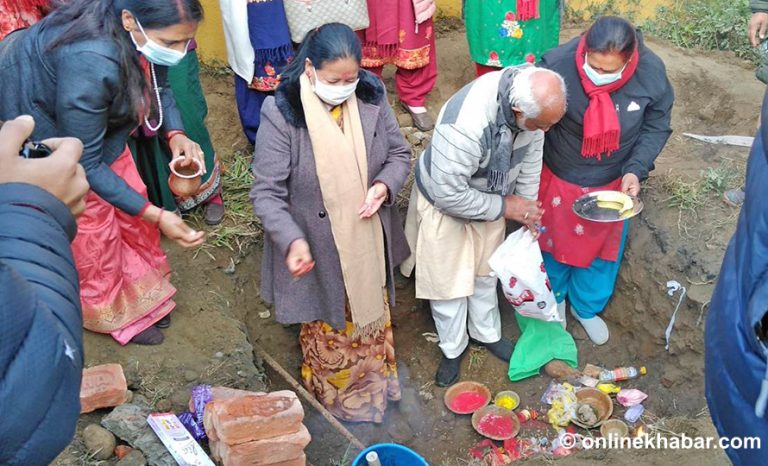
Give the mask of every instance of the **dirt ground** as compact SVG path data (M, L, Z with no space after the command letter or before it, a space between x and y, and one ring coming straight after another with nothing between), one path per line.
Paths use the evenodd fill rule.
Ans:
M644 422L662 432L715 437L703 394L703 328L709 299L727 241L731 237L738 211L721 203L722 186L741 183L748 149L704 144L687 139L682 133L753 135L764 89L747 66L727 54L704 54L681 50L650 39L650 46L664 60L677 95L673 118L674 132L642 194L646 211L631 223L630 236L614 299L604 314L612 333L608 345L593 347L580 327L568 322L578 344L580 366L587 362L607 367L646 365L649 375L625 386L639 388L650 394ZM266 308L259 299L260 248L252 247L241 253L222 248L196 254L165 243L174 270L173 283L178 287L178 307L164 344L158 347L118 346L111 338L86 332L86 365L120 361L126 368L131 388L149 399L159 409L180 412L187 402L190 387L199 383L214 383L255 390L286 388L285 382L254 358L251 345L256 342L298 378L300 359L297 326L283 326L264 314ZM455 416L446 410L442 401L444 391L431 383L441 354L436 344L427 342L422 333L435 331L426 303L415 300L412 281L400 280L393 318L400 375L404 389L404 400L391 406L384 425L347 425L366 444L394 441L413 447L433 465L454 466L468 464L468 449L482 439L473 431L468 417ZM250 152L240 130L230 76L206 75L203 80L210 108L208 124L220 156L231 165L233 154ZM433 112L474 74L462 30L450 27L438 29L439 81L428 102ZM586 451L558 461L558 465L633 464L666 465L686 461L703 466L728 464L723 454L715 451ZM539 398L550 381L546 375L511 384L506 375L506 365L480 348L472 348L462 367L462 379L484 381L493 392L511 388L520 394L523 406L540 407ZM314 465L345 465L356 454L307 404L307 424L313 436L307 455ZM689 290L677 317L669 351L665 351L664 332L679 297L666 294L666 280L676 280ZM57 461L59 465L92 464L79 436ZM510 308L502 309L503 334L515 340L519 333ZM78 431L105 415L102 411L81 417ZM529 459L529 464L550 464L551 459ZM563 32L563 40L579 32L573 27ZM537 435L530 429L524 429L523 435Z

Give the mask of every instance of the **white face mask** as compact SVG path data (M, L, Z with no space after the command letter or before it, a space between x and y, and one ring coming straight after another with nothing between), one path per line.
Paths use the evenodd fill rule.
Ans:
M140 30L146 41L143 46L139 46L131 32L129 34L136 48L148 61L157 65L166 66L176 66L186 55L186 50L189 45L189 41L183 53L170 48L162 46L150 39L145 32L139 21L135 18L136 23Z
M316 95L322 100L329 105L336 106L341 104L351 97L355 92L359 82L359 78L352 83L341 85L331 85L323 82L319 77L316 70L313 66L315 78L313 89Z
M625 64L618 72L603 74L599 73L589 65L587 60L588 56L585 53L583 69L586 75L595 85L600 86L611 84L622 79L622 74L627 65Z

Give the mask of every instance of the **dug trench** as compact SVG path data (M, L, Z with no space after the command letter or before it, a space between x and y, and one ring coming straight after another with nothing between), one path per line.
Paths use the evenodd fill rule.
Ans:
M614 297L604 314L612 335L607 345L594 347L578 324L569 319L568 327L578 344L580 367L588 363L610 368L633 365L647 367L648 375L623 385L649 393L643 422L666 434L715 436L704 400L703 335L708 303L727 243L739 212L721 203L722 190L741 183L748 151L743 148L707 145L689 140L681 133L753 135L764 89L747 65L726 54L685 51L651 39L649 44L665 62L677 96L673 117L674 133L643 190L644 212L630 222L630 233ZM297 326L282 326L259 297L261 249L256 243L242 248L222 240L235 224L254 221L242 212L230 212L225 225L209 232L218 246L190 253L165 242L174 271L172 279L178 290L178 308L164 344L158 347L117 346L110 338L86 332L86 365L120 361L127 370L130 387L160 410L184 410L191 387L199 383L213 383L254 390L289 388L285 381L254 356L252 344L261 346L298 380L301 361ZM426 339L435 329L426 303L415 299L413 281L399 278L393 314L396 353L404 398L390 405L384 424L345 424L365 444L395 441L415 449L433 465L452 466L468 464L468 449L481 440L466 416L453 415L443 404L444 389L434 387L433 378L441 355L437 344ZM216 146L229 171L251 151L240 132L230 75L207 74L203 80L210 109L208 124ZM494 392L513 389L521 396L521 407L542 408L540 398L551 379L545 375L512 384L507 377L507 365L480 347L471 347L462 364L462 380L483 381ZM462 29L454 27L438 27L439 79L428 104L436 112L444 101L474 76ZM559 461L563 465L614 464L672 464L678 461L694 461L702 465L728 464L723 454L715 451L585 451ZM314 438L306 453L314 465L347 465L357 452L306 402L308 427ZM93 464L82 444L82 429L107 413L102 411L82 416L75 440L56 465ZM667 281L676 280L687 289L666 351L665 331L681 294L667 294ZM429 141L429 135L410 128L407 115L398 115L404 134L414 147L414 160ZM503 334L516 341L519 333L511 308L502 301ZM554 438L554 431L541 423L523 429L523 435ZM565 29L562 40L575 36L579 29ZM391 103L395 104L392 79L387 75ZM545 464L541 457L530 464Z

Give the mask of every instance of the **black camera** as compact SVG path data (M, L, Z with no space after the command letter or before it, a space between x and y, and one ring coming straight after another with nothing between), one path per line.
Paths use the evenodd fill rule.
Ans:
M44 144L40 142L36 142L28 141L22 147L19 152L19 155L24 158L31 159L36 159L48 157L53 152L50 148Z
M48 157L53 152L50 148L44 144L40 142L36 142L27 140L22 147L19 152L19 156L29 159L36 159ZM2 128L4 121L0 121L0 128Z

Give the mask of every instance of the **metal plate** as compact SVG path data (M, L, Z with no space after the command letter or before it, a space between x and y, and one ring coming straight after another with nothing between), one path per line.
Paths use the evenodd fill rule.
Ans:
M573 205L573 210L576 215L584 219L596 222L605 223L611 223L624 221L637 215L643 210L644 204L638 197L632 197L634 207L632 211L626 212L620 216L618 210L598 207L597 202L597 195L604 193L611 193L616 191L596 191L584 195L578 198ZM629 196L628 195L621 193L625 196Z

